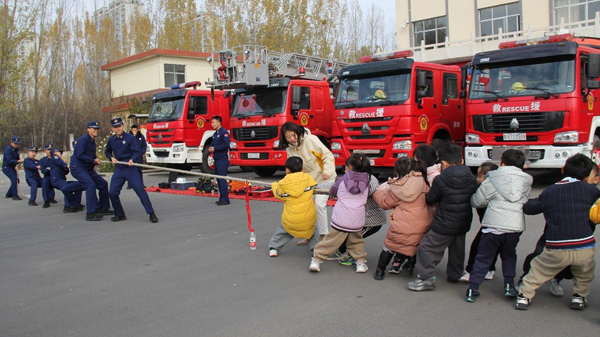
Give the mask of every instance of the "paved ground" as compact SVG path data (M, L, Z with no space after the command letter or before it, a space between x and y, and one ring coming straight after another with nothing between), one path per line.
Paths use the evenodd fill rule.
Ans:
M502 297L502 280L500 275L482 285L482 298L473 304L463 301L466 285L446 283L444 262L437 268L439 280L435 291L420 293L408 291L405 285L412 277L401 275L387 275L384 281L373 281L374 269L387 228L366 240L370 271L366 274L356 274L353 268L326 261L317 275L307 271L311 255L306 247L286 246L277 258L269 258L266 245L279 221L282 204L266 202L252 202L252 216L258 239L258 250L250 251L244 202L235 199L229 207L215 207L215 199L150 193L160 222L151 224L132 190L121 193L129 221L114 224L107 219L100 222L84 222L84 214L62 214L62 207L54 206L48 209L29 207L25 201L0 200L0 336L306 336L399 336L490 336L499 335L562 336L566 335L598 336L600 324L600 282L594 281L589 298L590 306L586 311L579 312L568 309L569 297L555 298L543 286L528 312L513 310L513 301ZM542 230L542 216L527 217L528 227L518 248L519 264L532 249ZM558 176L552 174L536 172L535 196ZM147 185L166 180L166 174L146 176ZM4 193L8 186L2 175L0 189ZM250 177L254 174L238 172L234 175ZM566 282L566 294L571 292L571 282ZM469 242L476 233L473 229L468 236Z

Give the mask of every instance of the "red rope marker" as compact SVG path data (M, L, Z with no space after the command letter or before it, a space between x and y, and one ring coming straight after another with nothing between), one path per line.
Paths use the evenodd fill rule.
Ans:
M256 237L254 231L252 227L251 215L250 202L250 189L251 185L246 181L245 183L246 195L245 194L246 207L248 218L248 229L250 232L250 249L252 250L256 250Z

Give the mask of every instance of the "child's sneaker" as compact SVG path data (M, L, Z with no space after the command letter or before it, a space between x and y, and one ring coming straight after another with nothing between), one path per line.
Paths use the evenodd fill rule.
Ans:
M492 280L494 277L495 271L491 270L487 272L484 278L486 280Z
M550 289L551 294L555 296L560 297L564 296L564 291L563 289L555 278L552 278L546 282L546 284Z
M513 284L509 283L506 283L504 289L504 296L514 298L518 296L518 293Z
M461 282L466 282L468 283L470 279L470 273L466 272L465 272L460 279Z
M347 255L347 256L339 260L339 262L341 265L350 266L356 264L356 260L350 255Z
M275 249L270 249L269 252L269 256L272 257L277 257L278 255L278 251Z
M480 295L478 291L473 289L469 288L466 293L466 298L464 299L468 302L475 302L477 298Z
M430 278L425 280L419 279L412 281L408 283L408 287L410 290L417 291L426 291L433 290L435 287L435 283L436 277L434 276Z
M522 310L528 310L530 305L530 299L526 298L523 294L519 294L516 300L516 302L515 309Z
M319 262L313 258L312 260L311 258L311 262L309 267L309 271L314 272L320 272L320 262Z
M357 262L356 265L356 273L365 273L368 269L368 267L366 263L362 262Z
M570 307L572 309L577 310L581 310L585 309L588 305L586 298L579 295L575 293L572 296Z

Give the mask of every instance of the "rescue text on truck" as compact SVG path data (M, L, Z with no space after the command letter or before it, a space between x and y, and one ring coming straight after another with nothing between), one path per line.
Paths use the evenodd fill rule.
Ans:
M213 116L218 115L223 118L223 127L229 128L230 101L222 91L212 92L212 100L210 90L195 90L202 84L198 81L173 85L170 91L166 91L155 94L152 98L152 109L147 124L147 134L148 146L146 154L147 163L161 163L171 166L190 169L193 165L200 165L201 171L209 173L213 172L214 167L211 155L208 151L214 133L210 121Z
M282 53L270 51L263 46L246 45L214 53L220 56L213 63L214 81L206 84L211 88L220 89L233 89L233 106L231 120L230 164L251 167L258 176L271 176L284 164L287 156L285 149L279 148L279 129L285 123L291 121L303 126L327 145L331 134L331 117L333 106L330 89L330 84L326 79L337 72L344 64L315 57L294 53Z
M499 45L500 50L479 53L474 56L472 63L467 69L471 74L470 88L467 103L465 161L467 165L475 167L486 161L498 161L505 150L515 148L525 152L529 168L562 168L568 157L580 153L593 157L594 149L598 146L600 131L600 110L597 102L600 70L599 41L593 38L579 38L567 33L534 40L505 42Z
M411 156L415 148L421 144L430 144L435 138L448 142L462 143L464 135L464 104L459 93L459 87L461 72L459 67L429 63L415 62L411 57L413 51L399 51L390 53L367 56L360 59L361 63L343 68L340 72L335 104L332 145L331 149L336 159L336 165L342 165L348 157L354 153L362 153L368 157L375 173L391 174L395 163L399 157Z

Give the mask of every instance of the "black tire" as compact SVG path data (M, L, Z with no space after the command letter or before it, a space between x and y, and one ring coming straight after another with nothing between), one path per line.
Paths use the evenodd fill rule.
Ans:
M203 151L202 162L200 166L200 168L203 173L214 174L215 170L214 169L214 161L213 157L211 153L209 153L209 144L207 144L206 146L205 144Z
M254 170L254 168L249 166L240 166L241 170L244 172L253 172Z
M254 167L254 172L260 177L270 177L274 175L278 168L269 166L270 167Z

